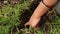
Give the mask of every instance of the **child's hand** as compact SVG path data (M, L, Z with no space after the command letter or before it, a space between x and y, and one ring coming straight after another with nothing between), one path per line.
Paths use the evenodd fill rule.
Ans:
M36 18L32 19L34 18L30 19L30 21L29 21L24 25L26 26L30 26L34 29L37 29L38 27L38 25L37 25L40 20L40 18L34 19Z
M37 25L32 24L34 23L28 22L24 25L26 26L30 26L34 29L37 29L36 25L37 27Z

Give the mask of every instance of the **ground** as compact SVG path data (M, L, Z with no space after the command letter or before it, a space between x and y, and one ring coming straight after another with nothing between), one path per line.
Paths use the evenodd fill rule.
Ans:
M29 0L18 0L20 1L16 0L8 0L10 1L7 0L3 1L5 0L1 1L0 2L0 34L60 34L60 19L59 15L57 15L55 11L56 11L54 6L51 10L47 10L49 11L44 15L43 15L41 20L39 24L39 28L35 30L30 27L24 27L24 23L26 23L29 19L33 12L37 6L39 2L40 1L36 1L32 2L32 0L31 1Z

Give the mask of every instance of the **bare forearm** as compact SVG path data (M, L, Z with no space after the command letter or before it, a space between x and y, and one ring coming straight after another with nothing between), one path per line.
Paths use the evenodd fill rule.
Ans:
M33 17L38 18L45 14L46 12L49 8L45 6L41 1L40 3L34 12L32 16ZM50 5L48 6L53 6L57 1L58 0L43 0L45 4Z

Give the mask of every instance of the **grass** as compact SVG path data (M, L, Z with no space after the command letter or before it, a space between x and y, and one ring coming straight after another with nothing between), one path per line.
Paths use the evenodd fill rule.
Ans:
M0 9L0 34L44 34L45 31L45 25L42 30L39 28L37 30L34 30L30 26L29 29L25 28L20 30L19 29L17 26L19 26L20 23L21 23L19 19L20 16L24 12L23 10L29 10L28 6L31 4L29 1L24 1L23 3L18 3L14 5L10 5L10 4L8 4L2 7L2 9ZM55 19L53 19L51 22L49 22L49 27L48 28L49 28L50 34L60 34L60 17L59 17L56 14ZM53 11L56 11L52 9L52 13ZM16 27L14 28L14 27ZM16 29L14 30L14 29ZM17 30L15 31L15 30Z

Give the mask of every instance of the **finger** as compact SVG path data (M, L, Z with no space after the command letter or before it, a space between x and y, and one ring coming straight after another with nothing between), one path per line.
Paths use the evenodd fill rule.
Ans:
M29 25L29 22L25 23L27 24L24 24L25 27Z
M37 25L33 27L32 28L36 30L38 27L38 25Z

